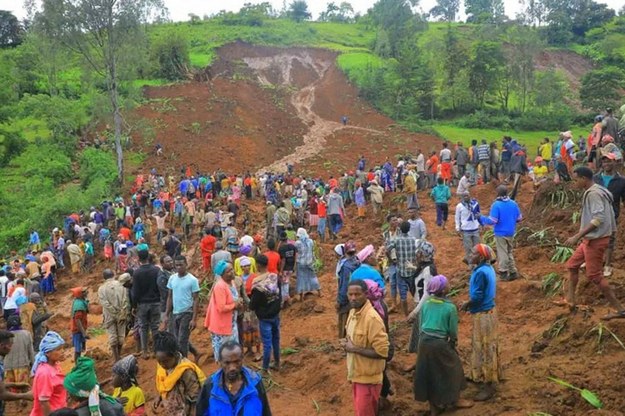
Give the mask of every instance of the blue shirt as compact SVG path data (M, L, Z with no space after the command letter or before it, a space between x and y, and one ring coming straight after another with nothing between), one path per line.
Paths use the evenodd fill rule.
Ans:
M482 216L481 220L483 224L491 225L495 226L493 230L496 237L511 237L515 234L517 222L521 220L522 216L518 204L513 200L507 198L497 199L492 206L488 217Z
M355 256L341 260L343 262L339 269L337 273L339 279L338 281L337 302L340 306L344 306L348 305L349 301L347 295L348 284L353 273L353 272L359 268L359 261Z
M40 242L40 238L37 232L35 231L33 231L30 235L30 244L39 244Z
M380 288L385 289L385 284L384 280L378 270L367 264L362 264L351 274L350 281L355 280L370 280L374 281L378 284Z
M362 207L365 206L365 200L364 191L362 187L358 187L360 188L357 188L354 194L355 202L358 207Z
M469 309L470 313L487 312L495 307L496 287L496 276L494 268L489 263L482 263L475 268L471 275L469 285L469 294L470 304Z
M191 311L193 306L193 294L200 291L198 279L188 272L184 277L179 277L178 273L174 273L169 279L167 287L172 292L173 314L177 314L185 312Z

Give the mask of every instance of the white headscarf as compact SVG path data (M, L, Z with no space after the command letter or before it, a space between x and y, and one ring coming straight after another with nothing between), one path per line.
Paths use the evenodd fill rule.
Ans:
M297 232L296 234L298 238L302 240L306 240L309 239L309 236L307 232L304 228L298 228Z

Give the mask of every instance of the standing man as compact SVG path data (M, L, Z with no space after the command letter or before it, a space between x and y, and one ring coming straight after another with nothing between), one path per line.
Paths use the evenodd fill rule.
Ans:
M274 217L276 213L276 207L272 201L267 201L266 216L266 238L268 239L274 235L275 226L274 221Z
M356 256L356 246L354 242L350 240L342 246L344 256L340 258L337 267L338 286L336 302L336 309L338 316L338 329L339 339L345 338L345 327L350 309L350 303L347 295L348 285L351 275L360 265L357 257Z
M160 272L159 268L149 262L149 253L146 249L138 252L140 267L134 271L132 278L133 282L131 290L131 297L133 305L133 309L136 309L136 315L139 320L140 330L140 339L142 351L142 356L145 360L149 358L148 349L149 340L148 335L151 330L152 338L158 330L160 322L160 295L158 287L158 276Z
M427 237L427 231L425 223L419 214L419 211L415 209L411 209L409 212L409 217L408 221L410 225L410 230L408 235L416 240L425 240Z
M397 285L399 290L401 309L405 316L408 316L407 295L409 290L414 296L415 290L415 279L417 270L416 245L416 240L409 235L410 225L409 221L405 221L400 224L401 235L392 239L390 244L387 247L387 253L392 253L393 249L396 255L397 271Z
M462 200L456 207L455 218L456 231L462 238L465 255L464 262L469 265L469 268L472 268L471 257L471 249L480 242L480 234L479 229L480 225L479 221L480 217L480 207L478 202L476 199L472 199L469 192L465 191L461 196Z
M456 194L461 197L464 193L469 192L469 190L472 185L470 177L471 177L470 172L466 171L463 176L462 175L460 179L456 190Z
M342 228L343 222L344 204L343 199L339 192L337 188L333 188L330 193L328 197L327 206L327 215L328 219L330 236L335 240L337 239L337 235L341 228Z
M195 414L205 416L236 415L245 414L261 416L271 416L271 411L261 376L253 370L243 365L243 349L239 344L233 341L225 341L218 352L220 369L207 378L200 392L197 402Z
M280 256L279 271L279 276L282 287L281 291L282 297L282 308L289 304L290 300L290 281L294 274L297 252L295 245L287 239L286 231L280 235L280 241L278 249L278 252Z
M436 207L436 222L439 227L445 228L448 217L449 208L448 203L451 198L451 192L449 186L444 183L443 178L438 178L436 186L432 190L430 196L434 200Z
M30 250L34 252L35 251L39 251L41 248L41 244L39 235L37 231L33 229L32 228L29 239L30 249Z
M479 165L479 169L482 175L484 183L488 183L490 179L491 150L489 145L486 139L483 139L481 143L477 148Z
M605 117L603 118L602 125L603 125L602 136L609 135L614 138L618 138L619 123L613 115L613 108L607 108Z
M421 149L419 148L417 151L417 157L415 163L418 177L417 182L417 188L420 190L424 189L424 182L426 177L425 168L425 158Z
M513 200L508 197L507 187L504 185L499 185L496 189L497 197L491 208L489 216L481 216L482 224L494 226L494 233L496 244L499 272L501 281L512 281L518 279L515 261L513 254L514 240L514 236L516 232L516 224L522 220L522 215L518 204Z
M615 223L618 224L618 220L620 213L620 204L625 201L625 177L621 176L616 169L616 162L617 156L613 153L606 152L601 150L601 171L594 176L594 182L608 189L612 195L613 199L613 208L615 219ZM612 265L612 257L616 239L617 227L614 233L611 235L609 244L605 254L605 263L603 273L604 277L608 277L612 275L613 270Z
M208 228L204 230L204 236L201 241L200 244L203 266L203 270L208 274L211 269L211 257L215 250L217 240L213 234L212 235L212 230Z
M604 187L594 183L592 169L585 167L580 167L575 170L576 183L580 188L585 189L582 199L580 231L566 241L565 245L574 246L582 241L568 261L567 266L570 274L566 300L571 311L576 308L576 297L575 293L579 278L579 270L582 264L586 262L586 277L598 287L611 306L616 311L601 318L604 320L619 319L625 319L625 308L615 296L612 288L602 272L604 255L609 245L611 237L616 230L616 225L612 194Z
M469 161L469 155L466 149L461 142L458 142L455 157L456 163L458 170L458 175L461 179L465 175L466 171L466 166ZM469 177L470 179L470 174Z
M383 204L383 200L384 188L378 184L376 180L372 180L369 184L366 191L371 194L371 199L373 211L375 217L381 209Z
M169 290L165 318L163 325L164 329L168 327L168 318L171 314L173 320L173 324L171 328L179 344L181 354L186 357L189 351L189 341L190 333L196 328L196 322L198 306L198 294L200 290L198 279L187 271L187 261L185 256L177 256L174 261L176 272L169 279L167 287Z
M103 312L103 325L107 331L110 347L115 361L119 360L121 356L121 351L125 338L126 333L127 313L129 307L128 290L117 280L113 278L115 273L110 269L106 269L102 272L105 283L100 286L98 290L98 296Z
M83 257L82 251L78 245L70 240L67 240L67 251L70 259L71 269L72 273L75 274L79 273L80 269L81 262Z
M159 290L160 300L159 305L160 303L161 323L167 320L170 324L172 323L171 316L167 314L167 302L169 295L169 290L167 286L170 278L174 270L174 261L170 256L165 254L160 259L160 264L161 268L159 272L157 283ZM165 329L171 332L170 328Z
M501 174L500 181L507 183L510 177L510 164L513 152L512 147L512 138L508 136L504 136L502 141L501 162Z
M406 169L403 174L404 178L403 185L403 192L406 196L407 209L418 209L419 207L417 193L417 184L416 177L415 173L413 169Z
M354 280L349 283L347 292L351 309L346 323L346 338L340 341L347 354L348 379L352 384L352 390L355 412L355 416L376 416L378 412L378 407L386 361L389 351L389 339L382 319L367 298L367 284L362 280Z

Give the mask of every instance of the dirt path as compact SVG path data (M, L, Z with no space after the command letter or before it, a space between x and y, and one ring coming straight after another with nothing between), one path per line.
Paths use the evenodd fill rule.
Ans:
M295 109L298 116L309 129L303 138L303 144L295 148L293 153L283 157L269 165L259 169L258 173L263 173L267 171L276 172L285 172L287 163L292 164L299 163L320 153L323 149L327 138L339 130L350 129L380 135L384 132L367 128L343 124L339 122L324 119L314 111L316 90L321 87L327 82L326 73L334 65L334 61L315 59L306 52L296 54L282 54L269 57L257 57L243 58L243 62L256 72L259 82L266 86L276 87L275 81L271 80L271 75L279 74L277 81L280 86L293 88L295 84L293 72L303 69L311 72L316 76L314 81L293 93L291 103Z

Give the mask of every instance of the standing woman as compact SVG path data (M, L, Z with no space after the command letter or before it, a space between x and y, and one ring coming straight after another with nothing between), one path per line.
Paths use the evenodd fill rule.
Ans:
M418 353L419 337L421 331L419 314L424 304L430 296L426 289L432 277L437 275L437 270L434 261L435 247L429 242L425 241L417 246L417 264L418 262L417 276L415 279L416 294L418 302L416 306L408 316L408 321L413 323L408 349L408 353Z
M297 236L298 240L295 244L297 251L297 292L301 301L306 293L316 291L319 297L321 297L321 293L319 281L313 268L314 258L314 243L309 237L305 229L299 228L297 231Z
M429 298L425 301L421 310L421 332L416 365L413 382L413 388L415 399L422 402L428 401L430 405L430 415L440 415L445 409L457 407L471 407L473 403L460 399L460 391L466 387L462 364L456 351L458 328L458 315L456 306L446 296L448 289L448 283L446 277L442 275L438 275L431 278L426 288Z
M158 363L156 375L156 387L159 397L153 406L153 410L157 413L157 408L162 405L164 409L163 414L169 416L190 416L195 415L196 403L203 383L206 377L200 368L193 362L182 356L178 342L173 334L163 331L159 331L154 336L154 344L155 356Z
M52 331L48 331L42 340L31 371L31 376L34 376L32 387L33 399L33 406L30 416L47 416L55 410L66 407L67 403L67 392L63 386L64 376L60 364L63 359L63 354L61 348L65 343L58 333Z
M14 335L13 340L13 345L10 351L4 358L4 368L5 372L4 379L4 383L12 383L29 384L30 369L34 361L34 356L33 343L31 333L22 328L21 320L19 315L13 315L8 318L7 325L7 329Z
M497 315L495 307L496 285L496 275L491 263L495 261L494 251L487 244L478 244L473 248L471 263L477 265L471 275L469 285L469 301L462 303L461 310L471 313L473 323L472 336L471 371L470 378L476 383L481 383L481 389L473 400L480 401L486 401L493 397L496 391L495 385L503 378L502 369L500 365L497 320Z
M52 271L52 264L48 256L42 256L43 265L41 266L42 270L41 291L44 296L55 291L54 282L54 275Z
M213 287L206 313L204 324L205 328L210 332L215 361L219 362L219 350L222 344L228 340L238 341L237 314L243 307L243 302L239 295L237 288L233 284L235 275L232 265L222 260L215 267L215 275L220 276Z

